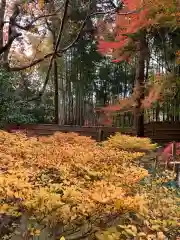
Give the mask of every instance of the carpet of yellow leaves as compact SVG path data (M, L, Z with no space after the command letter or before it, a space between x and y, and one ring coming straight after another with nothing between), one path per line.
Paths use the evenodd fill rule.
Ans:
M50 137L28 138L24 135L18 134L12 134L1 131L0 134L0 213L7 213L17 215L25 211L30 215L49 223L80 221L93 215L100 216L105 213L109 213L117 210L116 207L117 200L121 200L121 211L126 211L132 208L138 208L138 204L133 204L137 198L136 193L136 189L138 182L148 174L146 170L138 167L135 160L144 155L142 152L131 152L120 149L113 149L112 144L112 138L101 146L89 138L80 136L74 133L57 133ZM126 137L126 141L132 141L131 137ZM149 142L146 147L152 147Z
M137 214L132 214L133 211L127 213L121 216L118 221L115 225L110 227L103 231L96 232L96 240L113 240L124 239L128 240L132 239L137 240L178 240L180 235L180 209L179 205L180 203L180 199L175 189L163 187L155 182L157 181L152 181L151 184L147 184L146 186L140 188L140 193L143 198L144 202L143 206L145 210L143 214L135 213ZM166 175L169 176L169 173Z
M139 166L138 162L147 152L155 149L156 145L151 143L149 139L125 136L118 133L102 143L97 143L93 140L87 137L79 136L74 133L57 133L49 137L29 138L21 134L12 134L2 131L0 133L0 216L18 216L22 219L31 219L27 221L26 239L31 239L32 235L37 236L42 235L40 239L42 239L49 234L49 231L42 234L44 227L51 229L58 226L63 226L67 230L73 226L72 230L73 234L79 226L88 226L87 221L93 224L94 231L97 231L96 236L97 240L116 239L164 239L168 235L172 240L177 234L179 226L179 212L178 198L173 189L162 187L161 183L169 181L169 173L147 182L145 185L141 185L140 181L149 176L147 171ZM119 224L106 230L105 232L99 232L102 226L102 221L107 217L109 222L114 213L118 218ZM30 224L33 219L41 225L35 226ZM58 236L62 237L63 230ZM8 239L6 234L4 239Z

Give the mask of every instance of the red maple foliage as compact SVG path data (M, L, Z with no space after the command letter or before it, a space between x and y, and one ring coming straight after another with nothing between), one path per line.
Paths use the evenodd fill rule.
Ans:
M139 39L134 37L136 33L151 26L155 22L150 16L149 11L150 13L150 5L146 4L145 5L145 1L133 0L123 0L124 7L117 12L115 22L116 28L112 27L111 30L109 24L107 29L102 23L103 29L102 33L105 37L107 35L103 33L109 30L113 31L114 35L114 41L109 41L100 36L99 41L98 50L103 54L110 54L113 58L112 62L126 61L130 63L133 57L139 50ZM129 98L124 99L120 100L119 104L106 106L102 110L104 114L108 113L110 119L110 113L118 111L132 111L135 105L135 100L138 93L135 88L133 95ZM151 87L147 96L142 100L141 104L141 108L150 108L152 105L152 103L158 100L161 100L161 94L162 86L157 87L157 85Z
M158 154L161 158L162 163L163 162L166 162L170 168L171 166L169 164L170 161L172 161L173 153L173 143L171 142L169 143L163 148L159 150ZM176 150L176 156L180 156L180 142L176 142L175 144Z
M116 18L115 22L116 26L115 31L113 28L114 36L114 41L107 41L101 37L100 38L98 47L99 51L103 54L111 54L114 58L113 62L124 61L129 61L131 56L132 56L132 51L128 50L124 51L126 47L128 47L131 43L135 47L137 47L137 41L131 37L133 33L134 35L138 31L148 26L153 23L153 19L147 18L148 12L149 11L147 7L140 2L142 1L136 0L124 0L123 3L124 3L124 7L116 13Z
M135 102L136 96L136 89L134 89L132 96L128 97L124 99L120 99L119 102L120 103L105 106L98 110L102 115L101 122L103 125L110 125L112 122L112 113L119 112L119 111L124 112L132 112L136 104L136 100ZM146 109L151 108L152 104L158 100L160 103L163 99L162 94L163 86L160 84L152 84L151 88L150 86L148 92L148 93L141 102L141 109Z

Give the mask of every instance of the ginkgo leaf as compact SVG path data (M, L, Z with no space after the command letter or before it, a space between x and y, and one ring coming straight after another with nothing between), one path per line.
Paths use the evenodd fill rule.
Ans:
M38 0L38 5L40 9L43 9L44 5L44 0Z
M65 237L63 236L58 239L60 240L65 240Z

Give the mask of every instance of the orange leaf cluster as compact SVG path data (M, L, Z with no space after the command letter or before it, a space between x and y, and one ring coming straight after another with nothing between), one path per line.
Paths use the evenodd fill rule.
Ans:
M145 89L147 92L144 98L141 102L141 104L140 108L143 109L147 109L152 107L153 103L157 102L158 101L159 103L163 102L167 95L173 97L176 92L176 80L174 76L170 74L165 76L159 74L155 74L157 75L153 77L153 81L146 86ZM110 105L103 107L99 110L103 113L103 118L102 116L101 124L107 125L111 125L112 123L112 114L118 112L133 112L136 105L136 99L138 95L139 94L137 89L135 88L134 88L132 96L122 99L119 100L119 103L112 105Z
M130 61L130 59L133 55L133 51L127 48L130 46L137 50L137 44L138 40L131 37L142 30L150 31L152 27L156 28L160 25L163 25L171 23L173 25L174 23L179 24L179 5L173 0L165 0L155 1L147 0L143 1L135 0L123 0L124 6L116 15L116 19L115 22L116 28L108 26L108 28L104 27L107 32L110 28L114 34L114 41L109 41L100 36L99 45L99 51L104 54L107 54L113 56L115 62L126 60L124 61ZM101 35L107 35L107 33L101 32Z
M176 52L176 63L179 64L180 64L180 50Z
M133 42L131 38L129 38L128 34L133 34L147 26L151 22L147 17L148 10L142 5L140 1L135 1L137 0L132 1L127 0L123 1L126 6L116 14L116 29L114 32L115 36L115 40L114 42L106 41L103 40L99 41L99 48L100 52L105 53L112 54L115 59L114 62L125 60L129 61L129 57L132 55L131 51L126 50L125 52L123 51L125 47L126 47ZM130 14L128 13L133 12Z

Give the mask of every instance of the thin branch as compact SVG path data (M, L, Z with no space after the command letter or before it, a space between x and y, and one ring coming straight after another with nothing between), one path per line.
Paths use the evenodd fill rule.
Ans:
M33 26L33 24L37 21L42 18L46 18L54 16L56 16L59 9L56 12L56 13L46 15L42 15L37 17L27 25L26 26L22 26L15 21L15 20L19 14L19 9L17 3L15 6L15 10L13 14L10 19L10 21L6 21L2 22L1 23L0 29L2 29L5 23L9 23L10 24L10 28L12 28L15 26L22 30L30 30ZM44 57L34 61L31 63L19 68L20 67L10 68L6 62L5 67L8 68L8 70L15 71L23 70L27 68L31 67L35 65L49 57L53 55L54 53L53 51L53 53L45 55ZM1 54L8 50L12 44L14 40L18 37L22 35L21 33L15 33L15 34L9 37L8 41L4 46L0 48L0 54Z
M112 7L116 9L117 7L113 0L110 0L110 5L111 3Z
M37 21L43 18L47 18L50 17L55 16L58 14L56 13L52 13L54 14L42 15L35 18L35 19L25 26L22 26L16 22L14 24L15 26L22 30L26 30L27 31L31 29L31 28L35 26L33 24Z
M83 29L84 29L85 25L87 20L94 16L99 15L101 15L111 13L115 13L115 10L111 10L111 11L102 12L98 12L92 13L86 17L81 26L79 29L78 33L75 39L66 47L61 50L60 51L60 52L64 52L66 51L74 45L79 39ZM137 10L135 11L128 12L126 13L122 13L122 15L125 15L132 14L136 12L137 12Z
M98 12L92 13L86 17L86 18L83 22L81 28L80 26L79 32L74 40L66 47L60 50L57 50L53 52L48 54L41 58L34 61L29 64L25 65L21 67L10 67L9 70L13 71L17 71L24 70L33 66L34 66L39 63L50 57L57 55L57 56L61 56L62 54L63 53L73 46L79 39L80 35L81 35L82 31L83 30L87 20L92 17L94 16L113 13L115 14L116 12L115 10L111 11ZM137 13L137 9L136 11L132 11L124 13L117 13L120 15L127 15Z
M63 15L60 27L58 36L54 51L53 55L52 55L50 60L48 69L45 80L43 87L39 93L37 97L33 98L30 100L28 101L31 101L41 98L43 94L45 91L47 84L48 83L51 70L53 62L53 60L57 53L58 49L62 36L64 26L67 13L69 2L69 0L66 0L65 3Z
M61 53L65 52L73 46L79 39L81 35L83 29L84 29L86 22L89 17L88 15L85 20L83 22L81 26L78 31L78 33L74 40L67 46L61 50L60 51Z
M16 22L13 22L14 26L15 26L22 30L30 30L33 26L34 23L39 20L43 18L47 18L51 17L56 16L61 9L61 7L57 9L54 13L45 15L41 15L37 17L33 18L35 19L33 20L25 26L23 26ZM5 25L3 24L10 23L10 21L3 21L0 26L0 29Z
M45 38L46 32L45 32L41 38L39 42L36 47L34 57L32 61L33 63L34 61L35 60L37 55L38 49L42 43L44 38Z
M3 29L5 22L1 22L0 25L0 30Z
M65 20L67 13L69 2L69 0L66 0L65 5L65 7L62 20L61 23L59 32L57 42L55 47L55 51L54 56L55 56L58 50L59 45L61 40L64 26L65 22Z
M55 53L53 52L50 53L45 55L45 56L34 61L29 64L27 64L21 67L9 67L8 69L11 71L17 71L24 70L33 66L34 66L39 63L50 57Z
M22 33L18 33L15 35L10 37L7 43L1 48L0 49L0 54L4 53L11 45L16 38L22 35L20 34Z
M51 24L49 24L47 19L45 19L46 24L49 31L53 34L54 34L54 32L50 25Z
M97 16L98 15L111 14L115 14L118 13L116 14L120 15L124 16L133 14L138 13L141 9L131 11L127 12L121 12L123 13L119 12L117 13L117 8L112 10L106 11L101 11L93 13L90 14L90 17Z
M10 23L8 31L8 40L6 44L0 48L0 54L4 53L6 57L8 56L8 52L11 47L12 44L14 40L18 37L22 35L21 33L17 33L15 28L14 27L14 23L16 19L19 14L19 9L17 4L15 4L13 13L11 17L10 18ZM5 64L7 64L6 62Z

